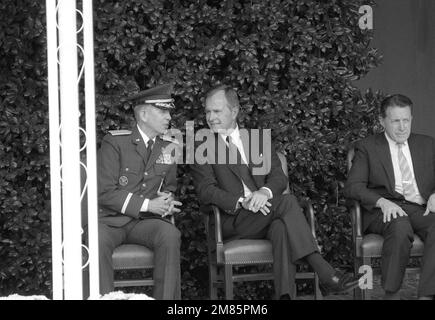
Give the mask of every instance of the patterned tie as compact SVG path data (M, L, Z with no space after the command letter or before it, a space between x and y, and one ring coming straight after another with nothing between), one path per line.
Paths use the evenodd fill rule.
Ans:
M403 152L402 147L405 145L402 143L397 143L398 149L398 155L399 167L401 172L402 178L402 182L403 194L406 200L414 202L417 194L413 184L413 179L411 170Z

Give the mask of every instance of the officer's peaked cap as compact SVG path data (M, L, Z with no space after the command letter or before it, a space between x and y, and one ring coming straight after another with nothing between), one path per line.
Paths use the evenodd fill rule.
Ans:
M145 90L141 91L135 94L128 97L127 100L132 101L136 107L143 104L150 104L157 108L164 109L168 109L170 110L175 108L173 102L174 100L171 95L173 90L173 84L164 84Z

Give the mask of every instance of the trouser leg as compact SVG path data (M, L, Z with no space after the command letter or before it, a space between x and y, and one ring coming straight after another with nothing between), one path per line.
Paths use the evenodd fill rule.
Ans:
M144 245L153 250L154 254L154 262L155 266L153 271L154 287L153 295L155 299L162 299L166 300L175 299L181 299L180 276L180 239L181 235L178 229L168 222L158 219L145 219L136 224L127 236L127 242Z
M321 282L329 282L336 271L320 254L316 243L308 223L302 209L299 204L295 196L291 195L282 195L277 201L275 208L276 212L285 223L289 240L290 250L293 256L292 261L295 262L302 259L303 261L308 262L319 276Z
M295 288L294 280L296 271L295 266L296 261L314 252L318 252L317 246L313 237L307 221L297 200L293 195L282 195L274 197L271 201L272 203L271 211L266 217L260 212L254 213L245 209L240 210L236 216L226 216L222 226L224 239L232 238L253 239L264 239L268 234L272 242L275 262L274 269L276 287L275 288L278 295L287 294L294 298Z
M271 240L274 260L273 267L274 283L276 298L278 298L283 295L288 294L293 299L296 297L296 286L295 282L296 266L291 260L291 256L289 248L288 238L286 228L282 220L277 219L272 222L268 231L267 238Z
M418 297L424 296L435 295L435 225L433 225L427 230L427 234L423 241L424 241L424 254L422 260L422 264L418 290Z
M400 289L404 276L407 264L408 264L413 240L413 230L409 218L405 216L396 218L385 224L382 220L384 216L380 215L377 219L372 222L368 228L368 232L380 234L384 237L384 241L382 251L381 263L382 281L382 286L386 292L395 293Z
M274 216L281 219L284 223L286 228L292 261L294 263L304 257L314 252L318 252L318 247L312 235L311 230L302 209L299 204L296 197L290 194L286 194L274 198L272 201L272 207Z
M425 211L425 206L412 206L415 208L409 216L410 216L411 223L415 233L419 236L424 243L424 250L421 265L421 271L418 290L418 297L425 296L435 295L435 214L431 213L425 216L423 215Z
M112 261L112 255L115 248L121 244L122 244L126 236L123 228L111 227L101 223L99 223L99 258L100 292L102 295L114 291L114 273Z

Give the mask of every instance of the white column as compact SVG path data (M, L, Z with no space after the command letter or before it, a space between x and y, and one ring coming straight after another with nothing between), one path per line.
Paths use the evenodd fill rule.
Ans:
M80 180L80 162L78 92L77 79L78 75L77 48L76 3L71 0L60 0L58 11L59 41L59 61L61 120L62 188L63 239L64 249L64 299L82 299L82 262L81 229Z
M52 221L53 299L83 299L82 269L89 264L90 280L90 299L99 299L98 219L96 153L95 102L93 40L93 13L91 0L83 0L82 11L76 9L76 0L46 0L47 22L47 43L50 137L51 204ZM85 191L88 195L87 210L88 214L87 231L89 248L82 245L81 196ZM86 128L80 128L79 93L85 94L85 118ZM78 69L78 49L83 53L83 64L79 73ZM86 169L86 180L81 183L80 164ZM80 163L80 152L86 150L86 163ZM84 71L84 92L79 92L79 86ZM77 41L79 32L83 32L83 48ZM80 130L84 133L85 143L80 149ZM76 26L77 17L82 17L83 23L78 31ZM83 261L84 248L89 252L89 261Z

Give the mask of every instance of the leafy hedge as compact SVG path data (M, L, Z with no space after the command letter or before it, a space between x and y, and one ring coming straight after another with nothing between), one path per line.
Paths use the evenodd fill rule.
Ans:
M0 1L0 161L0 295L16 292L25 294L47 292L51 284L50 206L48 138L48 126L45 47L45 12L41 5L41 1Z
M171 81L175 83L176 110L173 116L173 126L183 129L185 121L194 119L197 128L205 126L203 114L203 95L210 87L219 82L225 82L235 87L240 95L244 122L249 126L271 128L280 149L287 153L291 186L297 197L310 197L316 208L319 239L324 255L338 267L352 266L350 223L344 204L342 190L346 172L345 167L346 146L349 142L373 132L376 115L375 109L382 95L369 92L363 94L352 84L380 62L379 54L369 46L372 33L358 28L358 7L373 1L257 0L218 1L214 0L142 0L122 1L94 0L94 11L98 141L108 130L128 127L132 119L131 105L119 102L121 97L163 82ZM14 292L24 294L50 294L51 286L50 207L45 30L45 7L41 0L5 0L0 5L0 159L0 296ZM182 232L182 294L187 300L207 297L207 267L204 229L190 177L185 166L179 166L179 193L184 212L177 217L177 225ZM238 285L236 295L240 298L269 298L271 293L271 283Z

